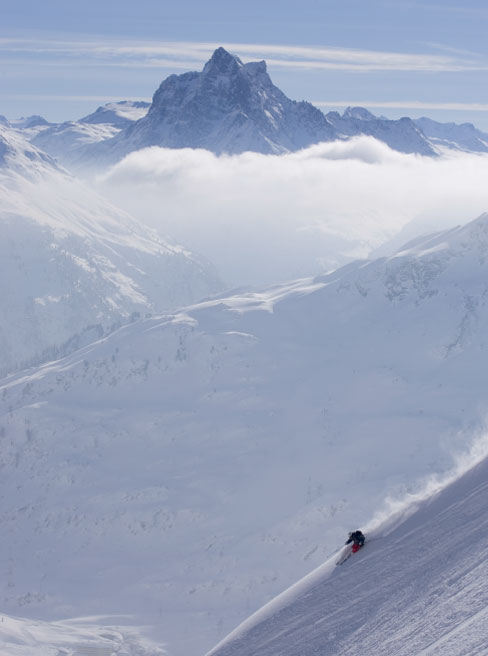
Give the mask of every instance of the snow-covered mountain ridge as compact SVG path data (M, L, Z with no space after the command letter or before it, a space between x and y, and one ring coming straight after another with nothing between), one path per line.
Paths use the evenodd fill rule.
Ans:
M164 241L156 232L140 226L132 217L110 204L58 166L52 158L25 141L16 131L0 126L0 196L2 200L0 215L0 269L2 280L2 316L0 322L0 372L4 374L28 363L65 353L137 315L145 315L204 297L218 289L219 282L212 268L182 248Z
M464 227L418 240L392 258L354 263L329 275L192 306L171 315L135 322L63 359L1 381L0 419L2 484L0 522L10 539L0 542L0 565L7 574L1 589L5 612L48 619L91 613L130 613L158 627L172 654L200 654L263 603L321 562L342 542L348 529L364 522L380 506L387 493L409 490L420 477L451 468L451 452L462 450L484 426L487 408L485 364L488 328L488 214ZM35 563L29 544L37 545Z
M223 48L218 48L200 73L194 72L168 76L154 94L152 103L146 115L113 138L85 150L87 161L110 163L117 161L130 152L154 145L175 148L204 148L217 153L240 153L248 150L269 154L274 154L296 150L320 141L329 141L337 137L336 133L321 111L309 103L289 100L270 80L264 61L244 64L238 57L230 54Z
M420 127L411 119L406 117L396 120L390 120L383 117L377 117L367 110L360 107L348 107L341 116L338 112L330 112L326 114L327 120L334 126L341 138L346 138L361 135L368 135L382 141L395 150L406 153L415 153L427 156L433 156L437 154L435 149Z
M243 63L239 57L218 47L201 72L190 72L179 75L173 74L164 80L154 94L151 104L140 101L123 101L107 103L88 116L59 124L50 124L38 115L10 122L10 127L20 129L32 142L71 169L83 172L92 167L103 168L115 163L129 153L151 146L175 148L203 148L218 154L235 154L251 151L267 154L279 154L296 151L317 143L366 135L372 136L400 152L435 156L449 149L471 152L488 152L488 135L469 124L440 123L427 118L413 119L406 117L396 120L378 117L363 107L349 107L341 114L336 111L323 112L309 102L291 100L270 80L265 61ZM3 118L4 125L9 125L8 119Z
M425 117L413 120L415 123L429 139L434 147L441 147L456 150L463 150L467 152L488 152L488 134L477 129L473 124L469 123L458 124L454 123L441 123Z
M121 101L116 103L109 103L100 107L94 112L76 121L70 121L52 125L44 125L36 122L33 127L30 121L23 131L34 145L57 158L66 166L75 168L83 154L85 148L102 141L112 138L122 130L141 118L148 112L149 103L137 101Z
M141 102L124 101L108 104L78 121L49 126L39 124L27 131L35 144L60 160L65 165L81 170L91 166L104 167L118 161L129 153L151 146L175 148L204 148L218 154L233 154L251 151L269 154L278 154L300 150L313 144L361 135L372 136L401 152L435 156L445 148L478 152L486 152L487 135L469 125L442 124L428 119L413 120L407 117L395 120L375 116L363 107L348 107L342 115L335 111L325 114L308 102L291 100L271 82L264 61L244 63L236 56L219 47L201 71L168 76L155 92L150 106Z

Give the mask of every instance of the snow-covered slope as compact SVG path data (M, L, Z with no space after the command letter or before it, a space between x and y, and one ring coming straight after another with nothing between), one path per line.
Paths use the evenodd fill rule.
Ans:
M201 654L247 615L326 558L344 538L344 534L374 512L389 492L403 492L425 475L451 468L451 452L463 449L484 425L488 405L486 355L488 344L488 214L469 225L412 243L393 258L355 263L332 274L248 294L203 303L176 314L136 322L62 360L4 380L0 388L1 483L0 526L7 539L0 541L1 593L6 613L50 619L89 613L133 613L158 626L171 654Z
M429 156L434 156L436 152L423 133L412 119L405 117L398 120L391 120L376 116L364 108L358 107L348 107L341 116L338 112L329 112L326 116L327 120L335 127L339 135L346 137L362 135L370 135L385 143L395 150L407 153L416 153Z
M38 129L33 130L31 123L14 125L14 127L23 128L26 135L34 145L56 158L66 166L75 168L82 158L85 149L91 145L113 137L146 114L150 103L134 101L121 101L116 103L109 103L100 107L94 112L76 121L70 121L53 125L45 125L37 123Z
M49 623L45 622L28 620L2 615L0 623L0 656L114 656L163 656L166 652L152 641L140 635L137 629L125 626L107 625L108 618L87 618Z
M0 331L0 373L4 374L26 363L65 353L139 314L145 315L204 297L219 288L217 277L212 268L182 249L164 242L156 233L140 226L131 217L107 202L65 172L48 156L22 139L18 132L1 127L0 132L0 274L2 281Z
M4 124L10 127L23 130L29 130L33 128L43 128L47 127L51 125L45 118L39 115L34 115L26 117L22 117L18 119L11 119L10 121L6 121Z
M365 656L477 656L486 653L488 641L488 591L486 585L488 574L488 460L484 460L459 479L418 505L418 509L410 516L411 508L404 514L407 518L392 530L388 523L371 532L365 548L337 568L335 556L258 612L210 652L208 656L330 656L355 655L359 652Z
M78 121L71 121L55 125L36 133L32 140L33 144L51 155L68 167L75 167L86 147L111 138L120 132L120 128L112 123L85 123Z
M96 111L78 120L80 123L97 124L97 123L110 124L119 128L125 128L146 115L150 107L150 103L142 101L121 101L108 103L102 106L98 107Z
M441 123L425 117L419 119L415 119L414 122L430 140L434 146L446 147L450 149L459 150L463 150L469 152L488 152L488 134L477 129L473 124L469 123L458 124L454 123Z

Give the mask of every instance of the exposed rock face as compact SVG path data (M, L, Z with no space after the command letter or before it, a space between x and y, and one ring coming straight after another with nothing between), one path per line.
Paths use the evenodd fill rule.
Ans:
M267 72L265 61L243 64L239 58L219 47L214 53L201 72L191 72L180 75L172 75L164 80L154 95L148 114L105 145L115 154L121 155L143 147L155 145L176 148L205 148L219 154L252 151L270 154L296 150L318 142L332 140L338 135L322 112L309 103L292 101L273 84Z

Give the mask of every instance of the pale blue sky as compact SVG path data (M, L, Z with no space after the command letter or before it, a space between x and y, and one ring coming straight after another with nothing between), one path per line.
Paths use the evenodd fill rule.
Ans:
M78 4L70 0L25 1L14 4L0 0L0 113L12 118L39 112L51 120L64 120L81 117L106 101L130 98L149 99L163 78L172 73L200 69L215 47L223 45L246 61L266 58L273 81L291 98L310 100L325 109L340 109L349 104L363 104L376 113L392 117L428 115L439 120L471 121L488 131L488 46L487 42L488 4L485 0L381 0L345 1L313 0L250 0L238 3L222 0L196 1L119 0L115 2L88 0Z

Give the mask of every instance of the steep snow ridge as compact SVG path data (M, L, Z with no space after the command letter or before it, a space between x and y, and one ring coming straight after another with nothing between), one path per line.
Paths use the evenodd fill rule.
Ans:
M14 126L20 128L24 128L25 135L39 148L44 150L70 168L76 168L85 150L89 146L114 137L123 129L145 116L149 107L149 103L138 101L122 101L115 103L109 103L100 107L94 112L76 121L70 121L52 125L35 123L33 130L32 121Z
M218 289L220 284L211 267L180 247L168 244L153 231L143 228L127 214L113 206L59 167L51 158L23 140L17 131L0 128L0 196L3 202L0 217L0 271L2 279L2 317L0 321L0 373L4 374L27 363L62 354L128 320L133 315L158 311L201 298Z
M100 123L105 124L109 124L119 128L125 128L133 122L142 118L146 115L151 103L140 101L119 101L105 104L105 105L98 107L96 111L80 119L78 123L93 124Z
M84 147L111 138L120 132L120 128L110 123L100 123L66 122L48 128L37 133L32 140L33 144L58 159L66 166L70 167L76 164Z
M211 651L207 656L300 656L304 654L344 656L357 653L358 645L365 656L388 656L393 653L403 656L476 656L485 652L488 638L488 594L485 583L488 572L488 527L487 516L488 494L488 461L486 459L457 480L421 503L413 514L406 511L406 518L392 531L388 523L367 534L369 540L364 549L337 568L335 555L315 571L252 616Z
M51 623L28 620L2 615L0 625L0 656L31 656L35 653L38 656L66 655L71 654L75 655L111 656L115 654L122 656L163 656L166 652L148 639L141 636L138 630L132 627L107 625L107 618L83 618L75 620L55 622Z
M60 169L52 157L32 146L16 131L4 127L0 127L0 173L3 177L7 172L19 174L31 179L35 179L49 171L55 170L59 171Z
M427 136L434 146L470 152L488 152L488 134L477 129L473 124L469 123L458 124L452 123L441 123L425 117L413 121L423 132Z
M5 125L18 129L26 130L38 127L46 127L53 124L48 122L45 118L39 115L33 115L28 117L22 117L18 119L12 119L9 121L5 120Z
M465 227L417 240L393 258L354 263L327 276L191 306L180 312L135 322L59 361L11 377L0 384L0 420L2 483L0 526L9 539L0 541L0 566L7 574L0 583L5 612L46 619L97 613L128 613L156 626L172 654L199 655L254 610L323 561L343 542L345 533L372 515L388 494L414 490L418 479L452 467L452 452L461 452L484 427L487 408L486 350L488 346L488 215L483 216ZM29 545L37 544L35 562Z
M384 142L395 150L407 153L416 153L427 156L435 156L436 152L421 130L412 119L405 117L398 120L391 120L377 117L367 110L361 107L347 108L342 116L337 112L330 112L325 115L328 120L344 138L359 135L370 135Z

